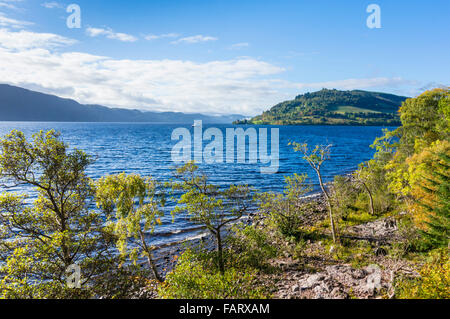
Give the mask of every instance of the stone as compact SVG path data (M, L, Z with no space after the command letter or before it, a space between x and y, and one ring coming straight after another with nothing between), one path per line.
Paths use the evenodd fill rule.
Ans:
M362 279L366 277L366 272L360 269L352 269L351 274L354 279Z
M301 289L308 289L312 288L320 283L320 281L324 279L325 277L324 275L319 273L320 274L314 274L308 277L304 283L302 284Z

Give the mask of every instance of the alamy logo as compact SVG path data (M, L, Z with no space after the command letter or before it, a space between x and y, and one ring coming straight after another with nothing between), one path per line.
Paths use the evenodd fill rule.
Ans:
M374 290L379 289L383 286L381 284L382 278L382 273L381 269L378 265L372 264L367 267L367 271L369 272L369 276L367 278L367 289L370 291L376 291Z
M67 27L71 29L76 28L81 28L81 9L79 5L77 4L70 4L66 9L66 13L71 13L68 17L66 21L66 23Z
M193 138L190 130L186 128L177 128L172 133L171 140L179 142L172 148L171 157L173 162L178 163L185 163L193 160L198 164L204 163L208 164L221 163L242 163L255 164L259 163L267 166L260 167L261 174L274 174L278 172L279 164L279 128L271 128L270 135L270 155L268 148L268 132L267 128L259 128L258 131L254 128L226 128L225 145L225 152L224 149L224 138L222 130L218 128L208 128L203 132L202 121L194 121ZM203 148L204 141L210 142Z
M366 21L367 27L371 29L377 28L376 29L382 28L381 27L381 9L379 5L375 4L371 4L367 7L366 11L367 13L371 13L368 17Z
M67 287L71 289L80 288L81 288L81 268L78 264L73 264L66 268L66 273L68 273L67 280Z

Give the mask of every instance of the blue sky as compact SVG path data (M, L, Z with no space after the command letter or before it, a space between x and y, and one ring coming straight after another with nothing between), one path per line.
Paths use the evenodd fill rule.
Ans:
M65 2L30 0L0 0L0 77L4 82L75 99L83 103L152 110L169 110L187 112L256 114L283 100L290 99L300 93L318 90L323 87L342 89L364 89L413 96L427 88L449 85L450 27L450 2L446 0L418 1L357 1L314 1L288 0L268 1L234 0L220 1L208 0L84 1ZM68 14L65 9L72 2L81 7L81 29L70 29L65 25ZM377 4L381 9L381 29L369 29L366 24L368 4Z

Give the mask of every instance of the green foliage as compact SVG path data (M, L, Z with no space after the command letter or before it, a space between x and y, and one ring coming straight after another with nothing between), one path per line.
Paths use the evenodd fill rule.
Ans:
M187 250L181 255L175 268L172 272L167 275L166 280L159 288L159 297L166 299L258 299L267 297L264 292L257 284L255 272L250 270L244 271L240 271L233 268L228 268L223 274L210 267L197 257L195 253L191 250Z
M171 184L173 191L182 191L183 193L177 201L178 205L174 210L175 213L187 212L192 221L204 225L215 238L218 255L217 259L218 267L223 274L225 270L224 265L222 230L225 226L238 220L247 212L252 201L250 189L247 185L232 185L227 189L222 189L208 182L208 177L198 171L198 166L194 162L190 162L181 167L177 168L175 176L178 181Z
M89 205L93 192L91 180L84 174L87 166L92 163L91 157L79 150L69 151L67 146L59 138L59 134L53 131L43 132L33 135L32 142L28 142L22 132L13 131L0 140L0 176L3 182L8 185L24 184L34 188L36 199L31 202L29 196L5 193L0 196L0 272L2 279L0 283L0 297L33 298L78 296L85 296L89 292L66 288L66 269L74 263L81 267L81 283L83 289L91 289L98 284L97 280L109 269L111 257L108 252L112 244L112 237L103 231L104 214L90 210Z
M427 91L415 98L406 100L400 109L401 115L402 126L397 130L400 137L399 151L409 156L414 153L418 153L425 147L429 146L433 142L437 140L444 140L449 138L448 115L450 93L450 89L434 89L436 90Z
M299 235L301 226L303 222L303 216L308 205L306 200L302 197L311 190L310 186L305 184L306 175L302 175L294 174L293 176L285 177L286 186L283 194L279 194L271 192L257 195L259 203L259 210L270 219L281 234L287 237L293 236L295 237Z
M400 299L450 299L450 260L448 257L448 251L446 248L431 252L430 254L429 261L419 270L420 278L399 278L396 282L396 297Z
M385 167L390 185L388 186L392 192L400 196L410 196L411 188L410 181L410 177L412 167L408 164L408 160L414 155L420 153L437 141L449 141L448 117L447 119L450 89L434 89L436 90L427 91L415 98L406 100L400 109L401 114L402 126L391 132L386 132L385 136L376 140L377 147L377 151L382 154L386 154L387 150L391 152L391 157L387 161Z
M324 89L320 91L297 96L294 100L283 102L275 106L261 115L255 117L248 121L237 122L240 123L263 124L282 125L315 125L319 124L326 125L386 125L395 126L400 124L399 117L397 113L399 106L407 98L393 95L373 92L368 92L356 90L352 91L342 91Z
M150 268L157 280L162 281L162 277L158 273L157 269L153 260L152 253L153 248L148 246L145 234L148 232L153 232L155 227L161 223L161 217L165 214L160 207L164 205L164 196L159 192L157 183L151 178L144 178L136 174L128 175L123 173L118 175L112 175L101 178L96 184L96 199L98 208L100 208L108 215L115 211L115 219L109 219L106 228L117 236L117 246L122 256L128 256L135 264L140 256L146 257ZM135 248L129 249L129 241L133 238Z
M339 219L343 221L347 221L350 214L358 210L358 209L355 205L359 191L352 182L350 178L338 175L334 179L331 190L333 200L333 204L336 208L336 214Z
M428 185L422 185L422 187L425 191L434 195L435 200L431 202L422 199L421 205L429 212L428 219L426 222L427 227L426 231L421 231L425 239L432 247L448 247L450 236L450 204L449 200L450 196L450 157L443 153L438 155L443 161L435 163L435 170L432 172L433 178L427 178Z
M431 246L423 240L423 239L418 228L415 226L413 218L411 215L406 215L401 217L398 222L399 232L402 240L394 244L397 257L404 257L411 253L415 253L426 252L430 250Z
M311 168L316 172L321 189L328 205L330 224L333 240L336 244L337 240L337 236L334 218L333 206L331 197L328 192L323 182L321 172L322 165L328 160L330 159L332 145L316 145L311 151L306 143L299 143L293 142L288 145L292 145L295 152L299 152L303 154L303 159L308 162Z
M249 267L266 270L270 268L268 262L271 258L275 258L278 252L276 247L272 243L267 231L256 227L252 225L249 226L237 225L233 229L233 234L227 240L229 249L231 254L230 260L232 265L240 269Z

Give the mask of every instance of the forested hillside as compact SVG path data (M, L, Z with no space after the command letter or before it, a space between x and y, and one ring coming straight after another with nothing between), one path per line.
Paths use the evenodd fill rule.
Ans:
M390 94L357 90L349 91L345 91L322 89L324 90L297 96L294 100L286 101L276 105L269 110L258 116L246 121L239 121L238 124L260 124L283 125L307 125L311 124L332 125L400 125L400 120L398 110L401 104L407 98Z

